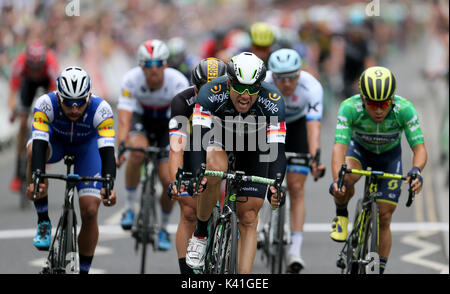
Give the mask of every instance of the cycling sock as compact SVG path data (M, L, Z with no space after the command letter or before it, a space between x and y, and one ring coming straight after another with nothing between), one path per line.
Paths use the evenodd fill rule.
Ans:
M170 211L168 212L163 209L161 209L161 229L168 231L166 229L169 222L170 215L171 213Z
M291 254L299 256L301 255L301 249L303 238L303 233L301 232L291 232L291 241L292 243L289 250L289 254Z
M126 197L125 206L125 210L132 210L134 211L135 202L137 191L137 187L133 188L129 188L127 187L125 188L126 192Z
M79 253L80 270L80 274L88 274L90 269L93 258L93 256L86 256Z
M186 262L186 258L179 258L178 261L179 261L180 273L183 274L195 274L192 268L187 265Z
M50 221L48 214L48 198L47 196L34 201L34 205L38 216L38 224L44 221Z
M379 258L380 260L380 274L383 274L386 266L386 264L388 260L389 259L385 257L381 257Z
M341 216L348 217L348 211L347 209L348 203L342 204L337 204L335 201L336 209L336 214L337 216Z
M197 223L196 228L194 232L194 236L197 237L207 237L208 235L208 221L202 221L197 218Z

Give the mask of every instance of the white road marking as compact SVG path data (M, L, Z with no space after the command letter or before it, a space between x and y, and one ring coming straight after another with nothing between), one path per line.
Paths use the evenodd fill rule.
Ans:
M438 262L425 259L428 256L441 250L442 248L441 246L422 240L425 238L430 237L438 233L438 231L429 231L422 231L412 234L410 234L402 238L402 243L418 248L418 250L408 254L402 256L401 259L406 262L430 268L435 270L439 272L443 272L448 271L449 264L443 264Z
M405 232L428 231L442 231L449 232L449 227L448 223L438 222L400 222L391 224L391 232ZM30 229L4 230L0 230L0 239L16 239L33 237L36 232L36 228ZM117 235L125 237L130 237L130 231L124 231L120 225L103 225L99 226L100 234L113 235ZM304 232L329 232L330 228L330 223L308 223L304 225ZM172 234L176 233L177 228L177 224L169 224L167 228L168 233ZM349 227L351 227L353 223L349 223ZM51 233L54 233L53 229Z

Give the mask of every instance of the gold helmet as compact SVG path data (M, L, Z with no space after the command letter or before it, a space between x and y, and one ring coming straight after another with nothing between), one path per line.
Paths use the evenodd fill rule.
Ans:
M265 23L261 22L258 22L253 24L250 29L251 41L252 39L253 44L258 45L256 46L266 47L271 46L274 41L274 34L270 26Z
M390 70L384 67L378 66L374 66L365 70L360 77L359 84L360 89L361 93L365 98L373 101L378 102L384 101L393 97L395 93L396 87L396 80L394 76Z

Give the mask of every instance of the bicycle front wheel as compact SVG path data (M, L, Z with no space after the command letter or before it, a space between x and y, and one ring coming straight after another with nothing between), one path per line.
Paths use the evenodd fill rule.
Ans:
M371 205L370 216L367 220L366 230L367 230L364 246L364 258L365 260L364 265L361 269L361 273L372 274L379 274L379 266L380 266L378 250L379 250L379 216L378 205L375 200Z
M284 255L284 229L285 211L284 206L279 208L278 209L277 216L278 218L275 230L273 242L273 249L271 259L271 274L281 274L283 265Z
M238 234L237 215L233 212L230 217L230 221L225 224L226 240L225 266L226 272L224 273L233 274L237 274L238 256Z

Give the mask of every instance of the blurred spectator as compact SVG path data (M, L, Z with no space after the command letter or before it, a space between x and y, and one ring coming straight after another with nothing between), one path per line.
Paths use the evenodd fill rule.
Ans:
M183 38L179 37L173 37L167 42L169 53L168 66L176 69L183 73L186 77L192 84L191 79L191 72L192 68L196 65L199 60L199 58L193 55L188 53L187 43Z

